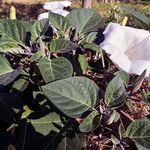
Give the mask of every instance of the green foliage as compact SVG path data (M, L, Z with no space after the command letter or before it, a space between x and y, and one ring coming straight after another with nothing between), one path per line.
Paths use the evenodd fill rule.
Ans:
M73 73L73 69L71 63L66 58L62 57L57 58L50 60L48 58L44 57L39 60L39 68L45 82L47 83L53 81L62 79L66 78L71 77Z
M78 47L79 46L71 41L64 39L57 39L55 40L54 40L51 42L49 50L52 52L56 52L63 53L70 51Z
M98 86L92 81L90 79L83 77L72 77L65 79L50 83L42 87L42 89L44 93L49 100L65 114L70 117L77 118L75 117L80 117L85 111L94 109L94 107L98 98L98 94L99 90Z
M93 131L100 125L101 117L97 111L94 111L90 113L79 126L80 131L83 132L89 132Z
M147 149L150 149L150 132L149 134L150 128L150 120L146 119L141 119L143 120L138 120L131 123L128 127L126 132L126 136L128 137L137 143L139 143L137 144Z
M49 16L49 20L51 25L58 30L61 35L64 35L71 27L70 22L69 24L69 20L67 20L67 18L62 16L62 15L57 14L55 13L51 13L50 11Z
M121 78L119 77L121 76L116 76L109 84L107 87L105 95L105 102L108 108L109 107L119 107L125 103L126 99L126 91Z
M36 131L42 134L43 135L48 135L50 131L51 132L52 131L59 132L59 128L62 128L63 126L63 124L60 117L57 113L52 112L52 113L49 114L45 116L38 119L34 119L36 120L32 119L28 121L32 124L32 125L35 130Z
M95 31L99 30L97 29L103 26L103 22L102 18L95 10L82 8L80 9L76 9L71 11L67 17L67 18L71 23L74 28L76 28L77 31L80 35L88 33Z
M133 92L137 92L142 95L143 102L149 104L149 85L145 85L144 90L141 86L144 80L146 81L144 72L135 82L135 78L122 71L117 71L111 64L110 60L99 46L102 34L99 28L103 28L103 19L94 9L73 9L66 18L57 14L49 13L49 18L32 23L15 20L0 20L0 115L0 147L5 148L11 145L17 149L34 149L39 150L54 149L69 150L73 149L77 150L84 149L99 149L101 145L107 145L111 149L121 147L125 149L128 145L132 148L131 141L133 141L139 150L150 149L149 142L149 120L139 120L131 122L133 119L123 110L132 103L132 98L138 99ZM8 142L3 142L6 136ZM131 92L131 85L133 90Z

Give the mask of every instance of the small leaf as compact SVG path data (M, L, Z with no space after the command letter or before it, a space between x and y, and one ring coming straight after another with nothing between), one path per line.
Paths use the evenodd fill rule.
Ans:
M83 74L87 74L86 73L89 67L88 63L85 56L80 54L79 53L78 60L78 61L80 65L81 69L83 73Z
M49 134L51 132L49 131L59 132L59 129L63 127L63 124L61 120L59 115L53 112L51 112L51 113L41 118L37 119L31 119L30 122L34 128L36 132L40 133L45 136Z
M85 77L72 77L65 79L56 81L48 84L42 87L42 89L45 95L57 108L68 116L74 118L79 117L86 111L90 109L94 109L95 104L98 99L99 89L97 85L91 80Z
M125 85L126 84L128 83L130 78L129 77L129 76L126 72L122 71L118 71L114 74L121 76L120 77Z
M115 136L111 134L111 141L112 141L114 145L120 144L120 142Z
M63 53L68 52L78 47L78 45L68 40L62 39L55 39L57 40L53 40L50 45L50 52L56 52Z
M21 116L21 119L24 119L28 117L33 111L34 110L32 110L26 105L23 107L24 111Z
M148 149L146 150L150 149L150 121L146 119L140 119L142 120L138 120L131 123L128 127L126 133L126 137L128 137L134 141L139 145L140 145L146 149Z
M80 131L83 132L90 132L95 130L99 125L101 120L101 116L100 115L97 111L94 111L90 113L79 126Z
M103 50L97 45L96 44L88 43L89 44L85 44L84 47L86 49L90 49L97 52L102 53Z
M61 57L50 60L48 58L44 57L39 60L39 68L43 78L46 83L57 80L66 78L71 77L73 73L73 69L72 65L69 61L69 60L63 57Z
M37 52L32 55L31 60L37 62L38 62L41 57L45 56L44 52L41 50Z
M105 98L105 102L108 108L109 107L119 107L123 105L125 103L127 95L126 97L126 91L121 78L119 78L121 77L117 75L117 76L113 78L113 79L109 84L106 89Z
M86 35L85 34L83 38L85 42L89 43L93 43L96 39L98 34L98 32L90 32L90 33Z
M71 26L69 20L65 17L59 14L54 13L50 12L49 13L49 21L51 25L55 28L56 28L63 36L68 29L69 31L69 29Z
M14 83L12 87L12 89L14 89L20 91L24 91L27 87L29 83L28 79L22 78L21 78L16 81Z

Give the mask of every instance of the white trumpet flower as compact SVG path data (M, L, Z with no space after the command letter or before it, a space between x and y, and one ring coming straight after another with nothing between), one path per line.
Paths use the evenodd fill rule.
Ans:
M64 10L58 9L56 10L51 11L51 12L62 15L62 16L66 17L69 13L69 12ZM45 12L47 13L43 13L38 16L38 21L42 19L48 18L48 16L49 12Z
M150 35L149 31L144 30L140 29L136 29L131 27L122 26L116 23L110 23L107 27L105 31L103 32L105 39L100 45L101 48L103 49L109 54L110 58L115 65L120 69L130 74L134 74L141 75L142 73L145 69L147 70L146 75L147 76L149 76L150 72Z
M66 0L67 1L60 1L50 2L46 2L43 6L44 9L52 11L53 10L58 9L62 9L62 11L64 7L69 7L71 4L71 2Z

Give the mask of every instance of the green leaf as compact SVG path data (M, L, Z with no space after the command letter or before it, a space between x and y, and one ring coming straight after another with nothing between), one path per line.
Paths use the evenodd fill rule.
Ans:
M128 127L126 133L126 137L128 137L134 141L139 145L140 145L146 149L148 149L146 150L150 149L150 120L146 120L144 117L144 119L138 120L131 123Z
M12 87L12 89L14 89L20 91L24 91L27 87L29 83L28 79L22 78L20 78L16 81L15 81Z
M22 66L19 67L13 71L8 73L3 73L5 74L0 75L0 89L4 87L13 81L14 81L17 76L21 74L22 70Z
M70 22L74 28L76 28L78 33L81 34L85 34L91 32L96 31L103 26L103 23L102 18L99 14L99 13L92 9L80 8L82 9L77 9L73 10L68 14L67 18Z
M39 61L40 58L44 56L45 56L44 52L41 50L37 52L32 55L31 60L33 61L37 61L35 62Z
M90 49L97 52L102 53L103 50L97 45L92 43L87 43L89 44L85 44L84 47L86 49Z
M63 124L61 120L59 115L57 113L51 112L51 113L41 118L32 120L31 118L30 122L35 130L36 132L40 133L45 136L49 134L51 132L49 131L59 132L59 128L62 128L63 126Z
M61 57L50 60L48 58L44 57L39 60L39 67L41 74L43 78L46 83L57 80L66 78L71 77L73 73L73 69L72 65L69 61L69 60L63 57Z
M92 43L96 40L98 33L99 32L90 32L89 34L85 35L84 34L83 40L88 43Z
M126 97L126 91L121 78L119 78L121 77L117 75L117 76L113 78L113 79L109 84L106 89L105 98L105 102L108 108L109 107L119 107L123 105L125 103L127 95Z
M64 53L72 50L78 47L78 45L68 40L62 39L56 39L58 40L53 40L50 45L50 52L55 52Z
M80 65L81 69L83 73L83 74L87 74L86 73L89 67L88 63L85 56L80 54L79 53L78 60L78 61Z
M97 85L91 80L85 77L72 77L65 79L50 83L42 87L42 89L47 98L54 104L64 113L68 116L74 118L79 117L86 111L90 109L94 109L95 104L98 99L99 89Z
M13 71L14 71L11 67L7 59L2 55L0 55L0 77L5 74L10 73Z
M70 29L71 26L69 20L65 17L59 14L54 13L50 12L49 13L49 21L51 25L55 28L63 35L64 35L66 31Z
M123 6L120 8L124 10L131 15L145 24L149 26L150 24L150 19L144 14L138 11L137 11L134 9Z
M13 70L8 61L3 55L0 55L0 89L2 88L13 81L17 76L21 73L22 67L20 67L15 70Z
M24 111L21 116L21 119L24 119L28 117L33 111L34 110L32 110L26 105L23 107Z
M49 24L48 19L44 19L37 21L32 25L31 30L32 40L34 40L40 36L42 36L47 30L49 26Z
M81 134L76 134L75 137L71 138L67 137L64 137L59 144L56 150L81 150L84 146L85 148L86 142L84 134L80 133Z
M9 53L7 52L12 53L16 54L15 53L23 54L24 52L24 50L20 47L19 47L18 43L15 43L14 40L7 38L6 35L2 35L0 38L0 53Z
M0 20L0 35L2 35L8 38L8 40L9 40L13 41L15 45L19 43L21 44L25 43L26 32L26 28L29 26L28 23L19 21L17 20L11 20L5 19L7 20Z
M99 125L100 124L101 118L100 113L99 115L98 111L94 111L90 113L79 126L80 131L83 132L90 132L95 130Z
M120 77L125 85L126 84L128 83L130 78L128 74L126 72L122 71L118 71L114 74L121 76Z
M112 141L114 145L120 144L120 142L115 136L111 134L111 141Z

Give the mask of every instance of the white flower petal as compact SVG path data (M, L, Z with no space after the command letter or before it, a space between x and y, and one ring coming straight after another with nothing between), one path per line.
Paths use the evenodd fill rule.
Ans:
M129 58L123 53L116 53L112 55L111 54L110 58L115 65L120 69L124 71L129 73L130 72L131 62Z
M129 27L125 27L115 23L110 23L104 32L105 39L100 45L100 47L104 49L106 52L106 53L110 54L110 58L117 67L126 72L130 74L134 74L141 75L144 70L147 69L146 75L147 77L150 73L150 35L149 31L144 30L140 29L137 29Z
M48 12L44 13L43 13L38 16L38 21L42 19L44 19L48 18Z
M57 9L61 9L62 11L64 7L67 7L71 5L71 2L66 0L67 1L60 1L50 2L46 2L43 6L43 8L47 10L52 10L50 11Z
M110 23L107 27L104 32L105 39L100 45L100 47L104 49L107 53L112 54L118 52L124 52L129 49L130 49L136 45L144 40L149 34L149 32L145 30L132 28L130 27L122 26L116 23Z
M63 6L60 2L56 1L57 2L46 2L43 6L44 9L49 10L62 9L63 11L64 5Z
M126 49L131 49L136 46L136 45L140 43L146 38L147 38L148 35L149 37L149 31L144 30L142 29L138 29L124 26L123 29L124 27L124 42L126 46Z
M134 74L141 75L146 68L146 76L149 76L150 72L150 60L148 61L143 60L139 60L137 61L133 61L131 65L131 67L129 72L130 74Z
M60 1L60 2L64 7L68 7L71 6L71 2L66 0L67 1Z
M51 12L62 15L62 16L66 17L69 13L68 11L62 10L60 9L55 10L51 11ZM48 13L50 12L45 12L47 13L43 13L38 16L38 21L42 19L48 18Z
M59 14L65 17L69 14L69 12L64 10L59 9L55 10L51 11L51 12Z
M124 37L124 33L123 26L121 26L118 24L114 23L110 23L107 27L103 33L105 38L105 39L100 45L101 48L105 50L108 54L112 54L118 52L124 52L125 48Z

